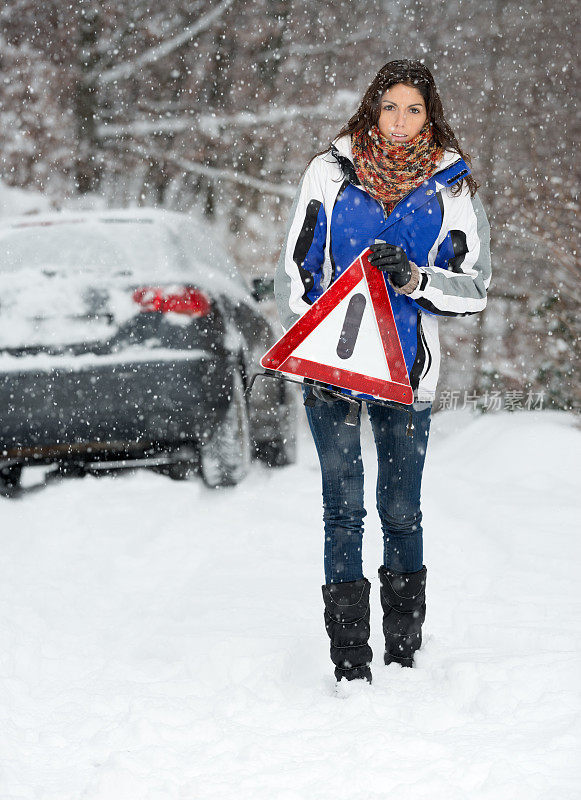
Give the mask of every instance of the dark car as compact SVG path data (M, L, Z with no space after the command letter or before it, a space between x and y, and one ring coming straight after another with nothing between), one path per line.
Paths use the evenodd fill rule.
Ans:
M152 466L178 478L198 468L208 486L234 485L246 474L252 454L275 466L294 461L294 399L282 380L258 380L249 398L244 391L259 359L275 338L271 325L214 236L198 222L186 215L153 210L53 214L41 217L10 219L0 223L0 486L17 487L22 469L27 464L55 464L60 471L93 472L121 467Z

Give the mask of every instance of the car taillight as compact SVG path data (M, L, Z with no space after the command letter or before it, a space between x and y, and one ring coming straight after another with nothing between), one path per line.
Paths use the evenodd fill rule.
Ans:
M163 313L170 312L196 317L206 316L210 312L211 306L209 298L201 291L192 287L185 287L166 289L155 287L146 287L135 290L133 294L133 300L140 305L143 311L150 312L154 311Z

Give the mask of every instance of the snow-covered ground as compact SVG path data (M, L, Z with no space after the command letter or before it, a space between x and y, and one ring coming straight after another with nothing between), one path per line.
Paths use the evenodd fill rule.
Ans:
M50 202L47 196L35 191L19 189L15 187L8 187L0 179L0 218L17 215L36 214L50 209Z
M573 416L554 412L491 413L483 417L452 410L434 416L423 490L428 599L425 641L414 670L383 666L377 571L382 552L376 513L368 515L364 559L372 585L372 645L375 653L373 685L349 684L336 695L322 617L322 553L320 479L314 448L303 428L297 466L271 471L256 465L242 486L213 492L196 480L180 484L151 473L64 481L15 500L0 499L0 797L4 800L320 800L335 798L419 800L571 800L580 796L580 709L581 539L579 535L581 433ZM371 438L365 433L367 496L372 507L374 472Z

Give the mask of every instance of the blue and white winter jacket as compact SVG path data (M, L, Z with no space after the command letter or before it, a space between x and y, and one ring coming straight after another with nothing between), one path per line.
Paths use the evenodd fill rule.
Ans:
M377 240L401 246L414 266L417 287L407 295L395 289L385 277L415 401L421 402L434 400L440 365L438 316L465 316L485 309L491 273L488 221L478 194L472 199L466 183L456 197L449 190L470 172L467 164L455 153L447 151L433 176L403 198L387 217L382 206L359 184L353 163L350 136L335 141L330 151L315 158L305 172L292 208L288 233L275 276L275 290L280 317L284 328L288 329L350 264L366 248Z

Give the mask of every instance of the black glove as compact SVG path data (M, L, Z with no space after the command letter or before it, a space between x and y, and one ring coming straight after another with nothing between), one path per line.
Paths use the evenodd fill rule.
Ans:
M311 389L316 398L326 403L333 403L339 399L329 391L319 386L312 386Z
M398 287L402 287L410 281L412 274L410 263L404 250L400 247L385 243L375 243L370 246L371 253L368 258L369 262L380 271L388 273L393 284Z

